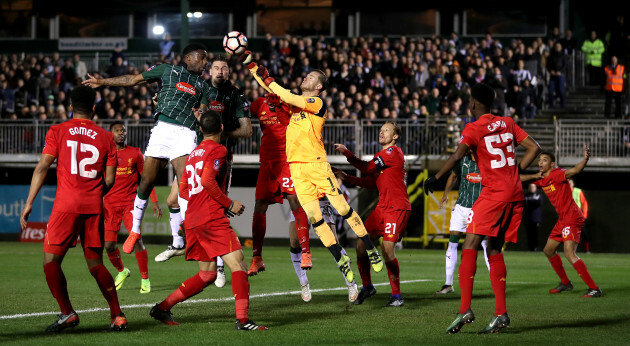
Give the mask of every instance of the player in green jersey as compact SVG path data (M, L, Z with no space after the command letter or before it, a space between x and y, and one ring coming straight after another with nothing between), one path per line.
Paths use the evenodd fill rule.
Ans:
M447 294L453 292L453 281L454 273L457 263L457 253L460 236L465 234L472 206L481 192L482 187L481 180L482 178L479 169L470 152L458 163L458 165L451 173L447 181L443 197L440 201L439 206L441 209L447 204L449 192L453 189L459 180L458 198L454 208L451 213L449 229L450 236L446 254L446 278L445 283L440 290L436 291L434 295ZM483 240L482 243L485 261L489 271L489 264L486 252L487 240Z
M123 251L130 254L140 236L140 227L149 196L154 186L158 174L170 161L175 171L178 181L180 181L188 154L196 147L197 127L197 119L202 112L194 112L198 109L203 112L208 109L209 86L201 76L208 63L208 56L204 47L199 44L190 44L183 49L183 63L177 66L166 64L157 65L140 74L134 75L126 75L110 78L97 78L91 75L83 84L95 88L102 86L115 86L128 87L157 81L161 83L155 115L157 122L151 132L150 139L145 152L145 161L142 176L134 203L133 216L133 224L128 237L123 246ZM180 198L179 204L181 208L185 210L187 201Z

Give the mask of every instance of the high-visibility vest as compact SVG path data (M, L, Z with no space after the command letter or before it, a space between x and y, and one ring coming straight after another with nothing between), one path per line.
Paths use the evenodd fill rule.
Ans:
M623 78L625 71L624 65L619 64L615 67L613 69L610 65L605 67L606 79L606 90L616 92L623 92Z
M587 65L590 65L596 67L602 67L602 56L605 50L604 44L601 40L597 39L594 41L586 40L582 46L582 50L586 55L586 61Z

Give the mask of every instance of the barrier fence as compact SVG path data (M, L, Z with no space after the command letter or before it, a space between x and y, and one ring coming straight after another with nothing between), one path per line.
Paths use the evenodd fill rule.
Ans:
M615 120L558 120L548 125L554 129L553 147L559 162L565 165L580 161L583 156L583 145L587 143L591 147L592 159L588 167L612 168L630 171L630 122ZM398 121L402 128L402 136L398 143L407 157L408 164L413 168L425 168L423 159L445 159L457 144L461 131L461 127L446 120L427 121L421 122L404 119ZM47 130L55 123L51 121L30 120L28 121L0 121L0 164L15 162L18 157L21 164L36 163L43 148ZM323 138L326 150L332 162L341 156L334 154L334 143L342 143L360 157L373 155L381 149L378 142L379 132L384 120L328 120L324 127ZM257 163L261 133L258 123L253 122L253 137L241 140L232 148L235 155L235 166ZM144 149L148 142L153 122L141 122L127 121L127 144ZM98 121L99 125L108 130L110 121Z

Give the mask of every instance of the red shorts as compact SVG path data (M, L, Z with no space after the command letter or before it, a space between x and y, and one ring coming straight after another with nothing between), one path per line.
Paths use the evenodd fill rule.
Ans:
M63 256L67 252L69 248L76 246L78 237L81 239L81 246L83 247L85 258L98 258L102 255L103 243L103 219L102 214L86 214L57 212L53 211L48 221L44 244L44 252Z
M555 240L560 242L571 241L580 242L581 235L581 231L584 225L584 221L576 220L566 221L562 220L558 220L556 224L550 234L549 239Z
M288 194L292 195L296 194L293 184L288 163L283 161L268 161L261 163L256 186L255 200L265 200L274 203L283 203L283 197Z
M470 220L466 232L470 234L484 235L491 237L499 238L505 241L515 243L517 242L517 232L521 222L524 202L520 201L512 202L494 201L479 197L472 207L469 218Z
M225 220L221 219L212 222L212 224L190 228L186 229L186 247L185 260L191 260L202 261L207 262L216 260L216 257L224 255L241 249L240 241L231 227L228 218L224 217Z
M382 207L378 205L371 213L364 224L368 233L382 236L384 241L399 242L402 238L404 232L408 223L411 212L410 210L399 210Z
M125 205L111 206L106 204L104 210L104 227L105 231L104 240L108 242L117 242L117 235L120 230L121 222L122 222L127 230L131 230L133 219L132 212L134 205L132 201L129 205Z

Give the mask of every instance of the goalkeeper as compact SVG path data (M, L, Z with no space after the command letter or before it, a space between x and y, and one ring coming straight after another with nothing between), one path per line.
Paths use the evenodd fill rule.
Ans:
M326 196L332 205L344 218L352 229L363 242L367 251L373 269L379 273L383 267L382 258L373 244L359 215L350 207L337 186L337 180L330 167L322 140L322 132L327 113L326 105L318 95L327 88L328 79L324 72L316 69L307 75L300 86L301 95L295 95L275 82L264 66L251 61L252 52L246 51L238 59L245 64L258 83L269 92L277 94L283 102L288 103L291 117L286 133L286 144L287 160L297 197L317 235L334 257L341 271L350 283L354 278L350 265L350 258L342 254L342 250L329 226L323 219L319 203L319 198Z

